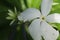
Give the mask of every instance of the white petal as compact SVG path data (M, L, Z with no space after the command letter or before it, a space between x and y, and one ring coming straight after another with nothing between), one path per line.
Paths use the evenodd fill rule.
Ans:
M41 31L43 32L41 32L44 39L47 40L56 40L58 38L59 34L59 32L52 27L47 23L46 22L42 22L41 25Z
M36 9L32 8L30 8L26 10L25 11L18 15L18 19L21 20L26 21L30 21L35 18L40 17L40 11Z
M29 27L28 30L33 39L34 40L41 40L41 36L40 27L40 19L37 19L33 21Z
M47 21L53 23L60 23L60 14L54 13L55 14L48 15L46 18Z
M48 15L51 9L53 0L42 0L41 9L43 15L46 16Z

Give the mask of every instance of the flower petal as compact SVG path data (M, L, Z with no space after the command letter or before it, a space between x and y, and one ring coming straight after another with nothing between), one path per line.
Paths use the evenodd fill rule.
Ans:
M43 32L41 32L44 39L47 40L56 40L58 38L59 34L59 32L52 27L47 23L46 22L42 22L41 25L41 31Z
M46 18L47 22L56 23L60 23L60 14L54 13L55 14L48 15Z
M41 9L43 15L46 16L48 15L51 9L53 0L42 0Z
M37 19L33 21L29 27L28 30L33 39L34 40L41 40L41 36L40 27L40 21L41 23L40 19Z
M23 20L25 22L26 21L30 21L35 18L40 17L40 11L36 9L32 8L30 8L26 10L25 11L18 15L18 19L21 20Z

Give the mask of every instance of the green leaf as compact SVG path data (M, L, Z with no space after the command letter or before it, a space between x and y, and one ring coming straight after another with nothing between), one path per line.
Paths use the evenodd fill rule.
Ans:
M27 0L27 4L29 8L39 8L40 6L41 0Z
M5 18L8 19L12 20L13 18L9 16Z
M26 4L25 6L24 0L20 0L21 4L21 8L22 10L26 9Z
M32 3L32 0L25 0L27 1L27 5L29 9L30 8Z
M49 23L50 25L60 31L60 24L58 23Z
M41 0L32 0L32 2L31 7L35 8L39 8L41 3Z

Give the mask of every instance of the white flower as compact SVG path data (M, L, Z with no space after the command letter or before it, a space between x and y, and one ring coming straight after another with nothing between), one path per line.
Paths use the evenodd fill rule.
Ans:
M58 37L59 35L59 32L53 28L52 26L49 25L48 22L51 22L51 23L60 23L60 14L54 13L54 14L48 15L51 9L52 6L52 2L53 0L42 0L42 4L41 4L41 12L38 10L33 8L30 8L26 10L25 11L18 15L18 19L24 21L24 22L33 20L32 23L29 25L28 30L33 39L33 40L42 40L42 37L44 38L44 40L57 40ZM34 20L33 19L34 19Z

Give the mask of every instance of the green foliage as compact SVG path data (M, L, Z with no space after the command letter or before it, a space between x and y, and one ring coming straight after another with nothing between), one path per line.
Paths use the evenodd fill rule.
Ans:
M40 6L41 0L27 0L27 4L29 8L39 8Z
M9 24L10 24L11 20L8 20L6 18L8 16L9 17L9 19L15 19L16 18L16 14L15 13L16 13L16 10L14 10L14 7L16 7L17 10L17 12L22 12L24 10L28 8L37 8L38 9L40 8L41 0L0 0L0 40L8 40L8 35L9 35L11 28ZM59 0L54 0L54 3L58 3L58 4L53 5L51 13L60 13L60 1ZM16 40L20 40L21 37L21 40L23 40L22 35L21 35L22 33L21 33L21 28L20 28L20 25L17 27L17 30L19 30L19 31L17 31L16 38L15 38ZM60 31L60 24L55 23L55 24L52 24L56 29ZM32 40L31 36L29 34L26 35L28 36L28 40ZM57 40L60 40L60 35ZM20 31L19 28L20 28ZM10 10L9 10L10 9ZM9 11L8 10L9 10ZM12 11L11 10L12 10ZM8 15L9 15L9 16Z

